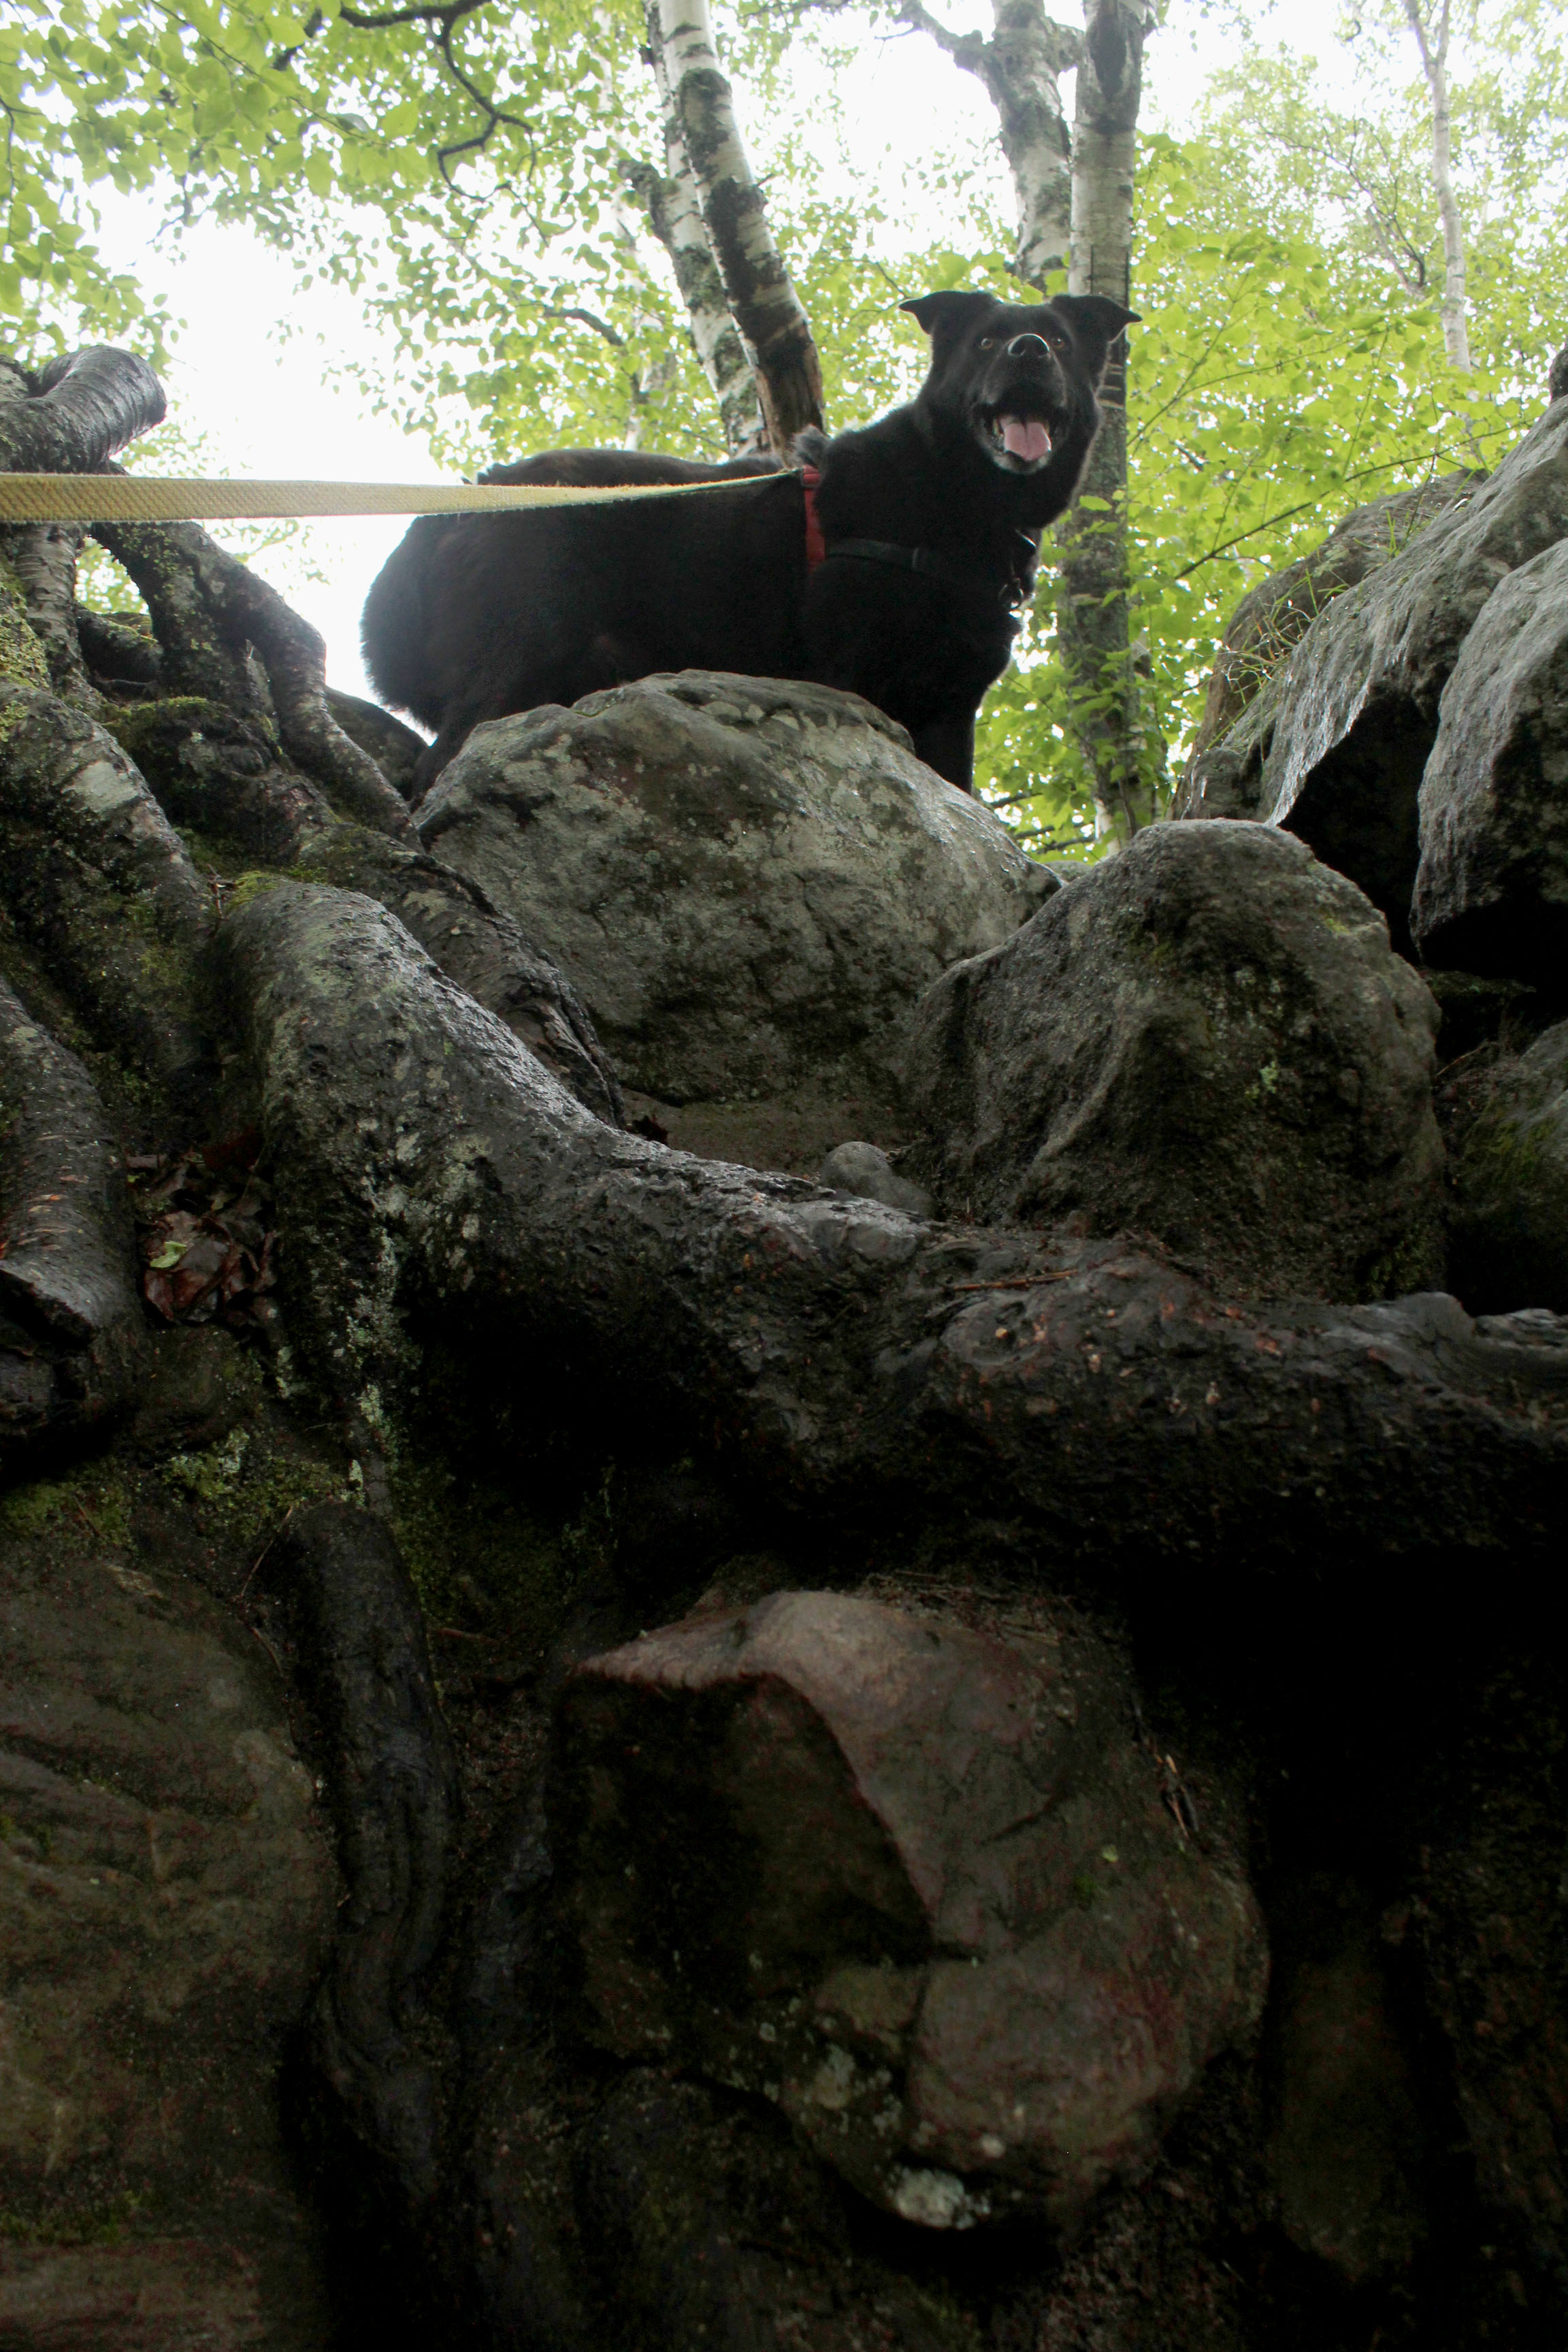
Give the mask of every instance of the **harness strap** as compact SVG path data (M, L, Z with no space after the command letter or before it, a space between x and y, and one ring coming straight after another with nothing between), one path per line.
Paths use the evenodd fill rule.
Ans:
M1023 625L1005 593L988 577L927 549L873 540L852 538L837 541L830 548L826 544L815 500L822 479L819 468L805 467L801 469L805 509L805 556L808 571L814 571L824 562L844 559L884 563L930 578L985 602L994 596L1005 613L997 616L1013 635Z
M1023 625L1007 595L990 578L923 548L870 540L845 539L826 549L824 560L844 559L884 563L930 578L986 602L994 598L1001 608L996 618L1015 635Z
M808 571L814 570L825 560L826 549L816 505L816 495L821 480L820 469L805 466L802 470L805 514L805 558Z

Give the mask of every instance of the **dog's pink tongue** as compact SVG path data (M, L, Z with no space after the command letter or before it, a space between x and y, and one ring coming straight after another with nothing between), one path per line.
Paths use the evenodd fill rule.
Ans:
M1047 456L1052 448L1048 429L1038 421L1010 416L1000 419L1005 446L1008 453L1028 461L1037 461Z

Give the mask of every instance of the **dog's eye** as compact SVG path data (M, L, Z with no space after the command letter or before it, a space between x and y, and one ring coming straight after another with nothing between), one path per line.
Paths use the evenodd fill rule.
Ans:
M980 339L979 349L983 351L990 351L995 347L995 339L991 337L984 337Z

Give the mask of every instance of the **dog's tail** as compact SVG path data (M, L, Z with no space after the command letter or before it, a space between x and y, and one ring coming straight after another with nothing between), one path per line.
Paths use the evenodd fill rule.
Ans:
M443 713L439 698L434 696L426 656L428 635L423 584L429 552L426 542L443 519L429 518L415 522L372 584L362 615L361 640L365 669L379 697L392 707L407 711L426 727L439 728Z

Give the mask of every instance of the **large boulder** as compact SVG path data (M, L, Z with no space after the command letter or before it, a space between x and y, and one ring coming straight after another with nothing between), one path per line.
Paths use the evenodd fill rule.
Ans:
M1434 521L1395 559L1334 600L1299 643L1281 680L1258 812L1302 837L1328 862L1357 882L1389 918L1397 944L1406 943L1410 897L1418 862L1417 793L1437 730L1439 700L1465 640L1500 582L1568 534L1568 403L1558 401L1475 493Z
M1562 974L1568 964L1568 543L1565 540L1522 565L1499 585L1466 641L1441 699L1439 726L1418 793L1420 856L1412 910L1413 932L1427 962L1538 982L1562 993Z
M947 2230L1025 2208L1068 2221L1104 2187L1148 2168L1169 2118L1219 2050L1251 2032L1267 1973L1259 1916L1245 1881L1173 1767L1139 1733L1135 1697L1110 1651L1072 1617L1020 1603L989 1623L825 1592L795 1591L688 1619L585 1663L568 1679L558 1707L553 1811L592 2035L621 2057L679 2062L777 2103L810 2144L868 2196L908 2221Z
M929 1133L921 1171L950 1211L987 1222L1077 1222L1090 1232L1148 1231L1202 1260L1233 1290L1349 1298L1398 1294L1429 1286L1441 1267L1441 1149L1431 1101L1436 1008L1415 971L1390 950L1386 925L1363 894L1290 836L1258 824L1225 822L1146 829L1122 855L1087 871L1005 945L948 972L922 1003L910 1053L910 1089Z
M1447 1074L1437 1099L1448 1142L1450 1181L1450 1285L1473 1313L1537 1308L1568 1313L1568 1022L1547 1030L1522 1055L1482 1050Z
M478 728L423 805L418 821L426 845L476 883L574 983L626 1086L667 1104L779 1095L805 1081L885 1087L911 1004L945 966L1003 940L1055 886L993 815L915 760L903 730L858 698L821 687L689 671L591 695L569 710L553 706Z
M1295 646L1331 600L1393 561L1419 532L1458 502L1471 497L1479 477L1458 473L1364 503L1349 513L1320 544L1249 591L1236 607L1216 656L1202 717L1176 796L1176 817L1258 817L1264 765L1279 709L1280 677Z

